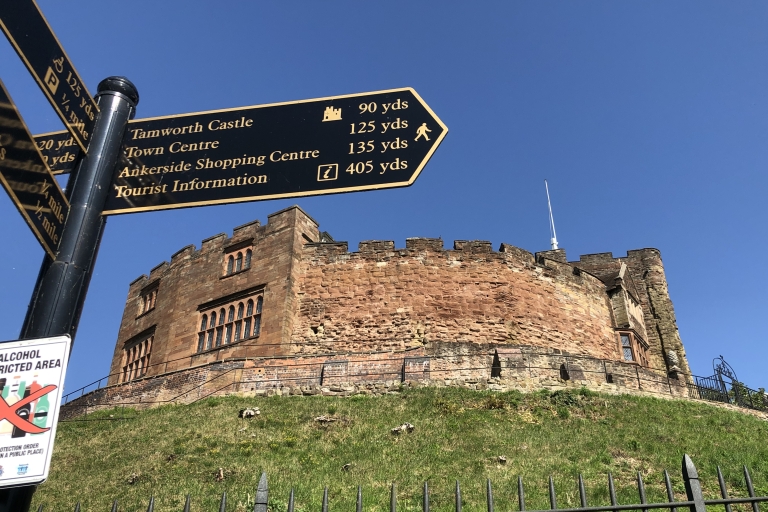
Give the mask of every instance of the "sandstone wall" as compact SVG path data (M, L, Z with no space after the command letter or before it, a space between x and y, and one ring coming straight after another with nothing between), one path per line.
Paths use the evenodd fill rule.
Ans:
M360 242L358 253L348 253L346 243L306 245L297 278L300 282L291 341L293 353L356 352L371 350L399 350L418 347L430 342L483 343L504 343L558 349L605 359L619 359L617 338L613 330L611 307L602 281L563 262L544 258L538 264L530 253L503 243L498 253L485 241L456 241L453 250L444 250L441 239L407 239L405 249L395 249L393 241Z

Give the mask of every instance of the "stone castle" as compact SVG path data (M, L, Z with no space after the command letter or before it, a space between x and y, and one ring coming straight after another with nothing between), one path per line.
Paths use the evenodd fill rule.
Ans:
M334 241L310 216L296 206L271 214L265 226L256 221L234 228L231 238L223 233L204 240L199 250L190 244L131 283L111 364L109 386L90 398L92 404L131 400L144 402L189 401L214 393L348 394L358 392L377 392L406 384L452 384L491 389L553 387L574 385L619 391L635 390L684 396L689 367L678 331L660 253L655 249L630 250L625 257L614 258L611 253L590 254L568 263L564 249L533 253L503 243L496 252L488 241L455 241L448 251L440 238L409 238L401 249L391 241L361 241L357 252L349 252L347 243Z

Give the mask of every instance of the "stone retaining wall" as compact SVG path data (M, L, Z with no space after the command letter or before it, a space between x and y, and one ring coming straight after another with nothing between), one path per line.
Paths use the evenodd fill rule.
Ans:
M398 352L317 355L313 356L226 360L110 386L93 391L62 406L61 419L67 419L100 409L124 406L143 408L170 403L190 403L206 397L236 394L248 396L305 395L347 396L357 394L372 395L397 392L405 387L428 386L455 386L481 390L518 390L584 388L614 394L626 393L688 398L687 386L684 378L668 378L657 372L632 364L575 355L555 349L544 350L539 347L450 342L432 343L420 348Z

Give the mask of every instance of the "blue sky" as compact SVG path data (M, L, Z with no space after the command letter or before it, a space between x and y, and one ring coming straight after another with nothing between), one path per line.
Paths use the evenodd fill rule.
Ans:
M40 6L92 94L103 77L123 74L135 83L141 96L137 118L413 86L448 127L449 134L411 188L127 215L109 218L73 352L67 387L69 391L107 374L129 282L188 245L254 219L266 222L267 214L298 203L332 235L356 248L360 240L387 239L402 247L410 236L442 237L449 248L456 238L505 242L535 252L549 248L544 178L549 181L559 242L572 261L582 254L654 247L661 250L680 331L694 374L711 375L711 359L722 354L751 388L765 387L766 333L758 327L768 307L763 287L767 281L764 195L768 179L768 2L449 2L328 2L68 1L39 0ZM0 198L0 339L16 339L44 252L5 195ZM0 42L0 74L33 134L54 131L63 127L4 37Z

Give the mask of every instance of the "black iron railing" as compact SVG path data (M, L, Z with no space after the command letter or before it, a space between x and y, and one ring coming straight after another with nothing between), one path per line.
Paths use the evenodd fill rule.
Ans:
M550 512L554 510L561 512L615 512L631 510L646 512L650 510L663 509L676 512L681 508L687 508L692 512L707 512L707 507L716 506L724 506L726 512L732 512L732 504L750 504L753 512L760 512L760 503L768 502L768 496L756 496L751 477L745 465L743 471L748 497L730 498L721 470L717 468L718 481L721 499L704 499L697 470L689 455L684 455L682 463L682 474L687 500L683 501L676 501L669 473L664 471L664 483L668 501L664 502L649 503L646 498L645 484L639 471L637 477L638 503L619 505L612 475L608 474L608 488L610 504L604 505L588 505L583 478L579 475L577 483L580 507L571 508L558 508L554 480L550 476L548 485L550 509L534 510L526 508L525 490L521 476L517 480L518 510L522 512ZM253 512L267 512L269 494L266 475L262 473L257 488L254 501ZM495 504L491 480L486 481L486 500L487 512L494 512ZM430 494L427 482L423 484L422 503L422 512L430 512ZM397 488L393 482L390 489L390 512L397 512ZM462 512L462 498L460 485L457 480L455 488L455 512ZM357 487L356 512L363 512L363 496L362 487ZM295 512L295 494L291 488L287 506L287 512ZM323 494L321 512L329 512L328 488L326 487ZM223 493L219 503L219 512L227 512L227 494ZM191 499L188 495L183 506L183 512L191 512ZM150 497L146 512L154 512L155 500ZM115 500L112 505L112 512L117 512L119 501ZM75 505L75 512L80 512L80 502ZM43 512L45 506L41 504L37 512ZM271 512L280 512L272 506Z

